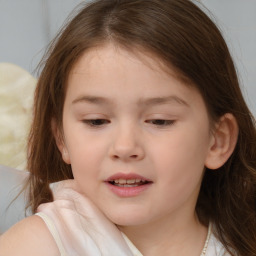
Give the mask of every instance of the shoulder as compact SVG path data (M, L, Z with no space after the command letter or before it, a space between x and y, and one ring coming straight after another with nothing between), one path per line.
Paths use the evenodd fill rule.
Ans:
M24 219L16 224L0 237L0 256L6 256L13 255L11 256L22 255L30 256L35 255L39 256L44 255L55 256L59 255L58 249L52 236L44 222L40 217L34 215ZM47 247L49 251L45 251Z

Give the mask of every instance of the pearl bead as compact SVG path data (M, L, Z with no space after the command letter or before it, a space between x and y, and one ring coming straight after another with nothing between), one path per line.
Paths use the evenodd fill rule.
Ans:
M211 235L212 225L210 222L208 229L208 232L206 240L202 251L200 255L201 256L205 256L206 254L207 249L209 240Z

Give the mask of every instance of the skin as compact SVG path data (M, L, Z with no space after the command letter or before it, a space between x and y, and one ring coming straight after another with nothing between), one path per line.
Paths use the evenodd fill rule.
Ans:
M200 255L207 233L207 228L201 225L195 213L195 207L205 167L215 169L221 166L232 153L236 140L238 130L234 117L228 114L212 129L205 104L199 92L192 86L185 84L177 78L174 71L165 72L157 60L142 53L137 55L109 44L102 47L93 49L81 56L69 75L63 113L63 126L60 131L56 126L54 131L58 147L66 163L71 164L75 180L79 191L94 202L110 221L116 224L134 243L144 255ZM133 197L119 197L111 191L104 181L112 175L120 173L136 173L152 181L148 189ZM49 233L37 216L28 218L32 222L22 225L28 227L32 223L35 227L39 227L41 239L45 237L52 249L52 255L56 255L56 247L51 240ZM12 241L14 231L11 230L2 244ZM17 224L16 231L19 235L23 227ZM104 98L104 100L94 100L98 97ZM164 100L152 100L152 98L160 98Z
M18 255L34 256L32 255L42 256L46 255L46 247L47 249L47 255L52 256L59 256L59 251L52 237L45 224L40 217L35 215L24 219L16 224L12 227L0 237L0 256L20 256Z

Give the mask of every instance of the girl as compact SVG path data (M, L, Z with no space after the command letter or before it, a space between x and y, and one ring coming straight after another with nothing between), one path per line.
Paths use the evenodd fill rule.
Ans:
M228 49L219 31L213 23L195 4L187 0L96 0L85 6L66 26L51 47L39 80L35 96L34 117L29 140L28 167L31 173L29 181L30 189L30 206L35 215L28 218L17 224L1 237L0 255L180 255L198 256L229 255L256 256L256 135L255 122L241 94L235 69ZM58 187L52 194L49 184L64 180Z

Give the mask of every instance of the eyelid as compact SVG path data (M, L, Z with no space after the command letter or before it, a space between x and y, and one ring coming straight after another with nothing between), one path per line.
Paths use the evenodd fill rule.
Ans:
M77 119L81 121L87 122L88 119L88 123L90 120L109 120L109 117L104 114L100 113L82 113L78 115L77 114Z
M161 126L170 126L172 125L177 121L173 119L166 119L156 118L154 119L149 119L144 122L149 123L150 123L154 121L158 121L162 122L163 120L164 124L154 124L152 125Z
M110 123L110 121L106 119L102 118L92 118L88 119L83 119L82 122L87 125L91 127L97 127L95 128L100 127L101 127L109 123ZM102 124L98 124L97 126L97 124L93 124L93 122L97 122L98 121L103 121L103 123Z

